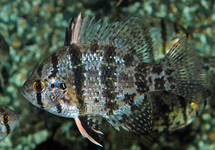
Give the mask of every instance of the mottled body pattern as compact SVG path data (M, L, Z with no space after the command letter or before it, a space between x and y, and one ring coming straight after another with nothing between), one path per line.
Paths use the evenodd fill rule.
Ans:
M0 120L1 118L0 122L1 120L0 125L0 142L11 132L13 131L17 124L19 120L19 114L18 116L15 112L8 108L4 106L0 105L0 118L1 116Z
M152 116L153 108L152 100L148 96L148 92L167 91L175 94L184 97L188 103L203 104L206 98L205 77L205 72L201 69L202 63L198 61L197 55L190 47L185 38L183 38L172 47L166 57L158 64L154 64L154 50L152 36L142 20L137 17L132 16L121 22L117 23L112 26L105 23L102 24L101 21L95 22L94 18L90 20L88 16L82 19L80 14L76 22L72 20L69 27L66 32L65 46L60 48L43 62L39 66L32 74L23 86L22 92L27 99L35 105L44 109L54 114L65 117L74 118L79 129L82 134L96 144L101 146L98 142L97 133L101 134L100 127L101 118L93 121L85 121L83 118L90 120L98 116L104 117L112 126L119 130L120 126L126 130L135 132L142 135L149 134L153 129L153 120Z

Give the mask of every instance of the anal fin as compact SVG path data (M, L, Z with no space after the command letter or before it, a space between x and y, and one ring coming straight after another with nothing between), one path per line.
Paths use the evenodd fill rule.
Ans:
M74 118L77 126L79 130L82 135L82 136L87 138L92 142L97 145L102 147L102 145L98 142L100 141L100 137L99 134L103 134L100 130L100 124L99 126L100 120L98 123L97 121L93 122L90 118L89 120L89 116L81 116Z
M138 104L133 103L130 107L130 109L125 108L120 111L114 112L114 115L108 116L107 115L106 119L115 129L119 130L119 128L120 126L125 129L125 130L134 132L140 135L149 135L153 128L152 107L150 96L149 98L146 93L144 96L142 100L138 102Z

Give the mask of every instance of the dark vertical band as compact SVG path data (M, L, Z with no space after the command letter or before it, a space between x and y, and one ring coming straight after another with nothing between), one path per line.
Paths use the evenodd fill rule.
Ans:
M51 56L51 61L53 68L52 73L49 77L49 78L54 77L56 77L57 71L58 73L58 67L57 69L58 63L58 59L56 53L53 53Z
M148 81L146 80L146 79L149 74L151 66L149 64L145 63L140 63L135 69L136 73L135 74L135 79L136 79L135 83L137 87L137 89L136 89L138 93L142 94L149 91L149 89L148 82L149 82L150 84L150 80Z
M41 100L41 93L37 93L37 102L39 106L40 104L41 108L45 108L43 106L43 104Z
M112 46L107 46L104 48L105 54L104 52L104 57L103 61L104 63L101 67L101 73L102 71L101 78L101 83L104 84L103 94L104 95L102 96L106 98L105 109L106 110L110 109L109 113L112 113L113 110L118 109L118 106L115 100L116 99L115 88L115 84L114 84L116 81L116 74L115 76L117 65L116 67L114 56L116 56L116 52L115 50L116 48Z
M79 103L79 109L82 114L85 110L86 106L83 94L83 89L84 83L86 79L84 75L85 71L85 67L82 63L82 54L79 47L77 45L73 44L72 44L69 49L69 51L71 58L71 64L73 69L72 69L74 76L74 81L73 83L75 87L76 95L77 99Z
M7 136L9 134L11 130L10 131L10 127L8 123L4 124L6 128L7 132Z

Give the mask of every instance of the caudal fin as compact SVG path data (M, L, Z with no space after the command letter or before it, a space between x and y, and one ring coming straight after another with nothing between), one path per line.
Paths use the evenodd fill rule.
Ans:
M206 91L206 74L203 68L203 64L200 58L197 54L190 46L185 37L180 39L177 43L173 45L169 52L166 56L162 61L161 63L164 67L167 75L167 79L169 82L169 87L168 91L184 97L186 98L191 102L197 103L201 103L205 101L207 96Z

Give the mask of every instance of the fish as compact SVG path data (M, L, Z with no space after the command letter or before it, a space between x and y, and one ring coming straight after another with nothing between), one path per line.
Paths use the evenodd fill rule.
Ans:
M22 93L25 98L34 105L47 111L55 115L74 119L81 134L95 144L101 147L100 138L102 134L102 118L106 120L117 130L124 129L142 135L149 135L153 130L153 112L156 111L152 100L148 94L160 91L165 91L183 97L188 105L193 104L193 105L202 106L207 98L206 77L206 73L202 68L204 63L199 60L199 56L191 47L184 36L173 45L167 54L159 63L155 63L154 57L155 49L153 42L153 37L148 27L140 17L136 16L131 16L124 20L111 25L101 21L96 21L95 16L91 19L88 15L82 19L81 12L76 19L71 20L68 28L66 28L64 46L60 48L43 61L32 73L24 83L22 89Z
M5 139L5 138L8 134L12 132L18 123L20 118L18 114L17 114L12 110L2 105L0 105L0 117L1 115L0 121L1 119L0 124L0 142Z
M0 142L5 139L5 138L8 134L12 132L18 123L20 118L18 114L17 114L12 110L2 105L0 105L0 138ZM4 82L5 82L4 78L3 73L5 73L4 67L5 69L5 64L9 61L10 57L9 53L10 53L9 45L8 44L3 36L3 35L0 34L0 94L2 94L4 90L5 85Z

